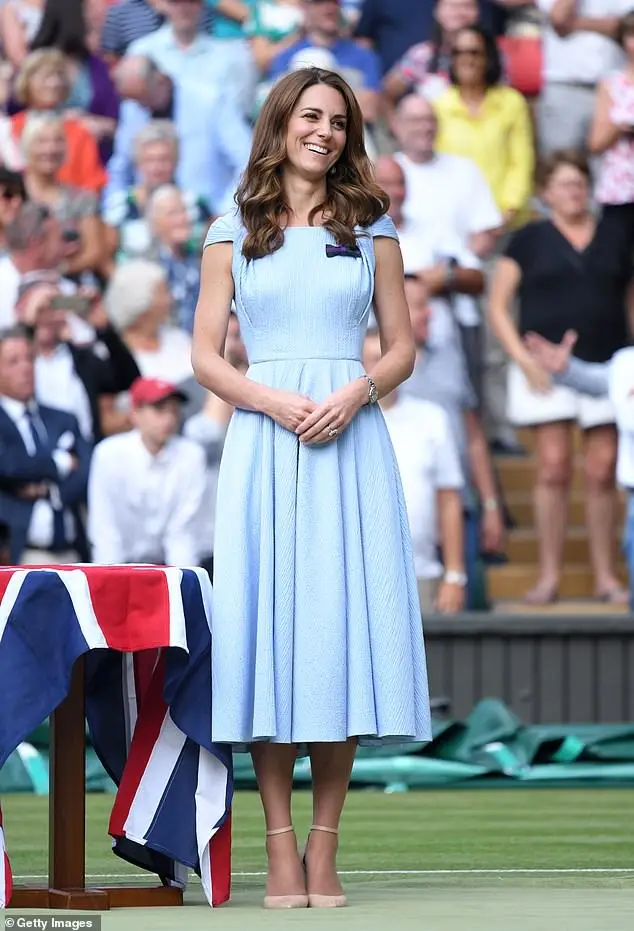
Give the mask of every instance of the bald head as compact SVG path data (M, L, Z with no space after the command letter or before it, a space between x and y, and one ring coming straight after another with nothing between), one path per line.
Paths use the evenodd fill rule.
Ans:
M435 112L431 103L425 98L419 94L411 93L402 98L397 106L393 122L393 130L401 149L412 161L419 162L429 161L433 154L437 128L437 122Z
M113 73L115 84L120 97L134 100L151 110L164 109L169 103L172 93L172 83L170 78L161 72L152 60L143 56L135 55L126 55L115 67Z
M388 194L390 201L389 214L398 227L402 221L402 209L406 194L406 182L404 173L401 167L395 159L387 155L383 155L378 158L375 165L375 172L377 183Z

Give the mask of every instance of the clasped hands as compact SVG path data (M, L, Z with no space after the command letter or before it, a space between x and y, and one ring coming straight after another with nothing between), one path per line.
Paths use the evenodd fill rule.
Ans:
M368 390L366 380L360 377L332 393L319 405L309 397L298 393L275 390L265 412L282 427L297 435L300 443L304 445L321 445L331 442L340 436L352 420L360 408L367 402Z

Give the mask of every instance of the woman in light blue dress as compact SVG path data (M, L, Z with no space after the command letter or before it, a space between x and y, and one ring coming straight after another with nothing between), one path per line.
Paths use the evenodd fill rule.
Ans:
M226 437L218 481L212 623L212 739L252 753L266 820L268 867L265 907L335 907L346 903L336 871L337 834L357 745L431 739L427 677L422 629L407 517L397 465L377 398L389 393L412 373L414 355L397 234L386 212L389 201L377 184L363 146L363 119L352 91L338 74L307 68L283 77L266 101L256 127L251 156L237 195L238 210L213 222L207 236L194 332L193 364L198 381L236 407ZM313 781L314 821L302 861L292 827L291 796L293 768L299 746L308 746ZM235 371L221 356L233 299L250 364L246 376ZM364 335L372 303L381 333L383 357L368 374L361 362Z

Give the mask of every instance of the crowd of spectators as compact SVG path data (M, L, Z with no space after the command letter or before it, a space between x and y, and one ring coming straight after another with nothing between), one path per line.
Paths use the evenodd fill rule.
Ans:
M621 457L629 439L609 390L585 392L558 381L566 368L552 347L562 341L580 362L605 364L628 345L634 232L634 8L632 0L78 0L0 0L0 518L10 530L10 559L15 563L86 561L213 565L213 491L230 409L195 383L189 358L202 244L210 220L232 208L235 188L249 153L252 128L271 85L287 71L311 65L341 72L357 95L365 123L367 145L400 237L418 363L410 380L382 404L403 477L424 611L482 607L481 563L503 560L508 521L492 454L524 455L515 428L535 427L537 458L535 513L540 553L540 576L527 601L547 604L558 596L571 474L573 423L583 430L589 540L597 596L620 603L627 597L616 576L613 554L618 423ZM242 371L248 366L235 316L227 338L227 357ZM619 462L619 482L634 486L634 462ZM381 349L371 328L366 345L368 365ZM445 573L444 563L465 569Z

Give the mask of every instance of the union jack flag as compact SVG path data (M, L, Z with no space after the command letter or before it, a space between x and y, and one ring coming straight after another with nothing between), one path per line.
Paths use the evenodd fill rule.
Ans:
M210 583L202 570L139 566L0 569L0 766L37 725L50 715L68 693L73 663L85 654L87 720L95 751L118 788L109 826L115 854L142 868L158 874L164 882L185 886L188 868L198 873L210 905L220 905L229 898L231 867L231 805L233 786L230 748L211 743ZM0 908L8 904L11 894L11 871L5 848L0 814Z

